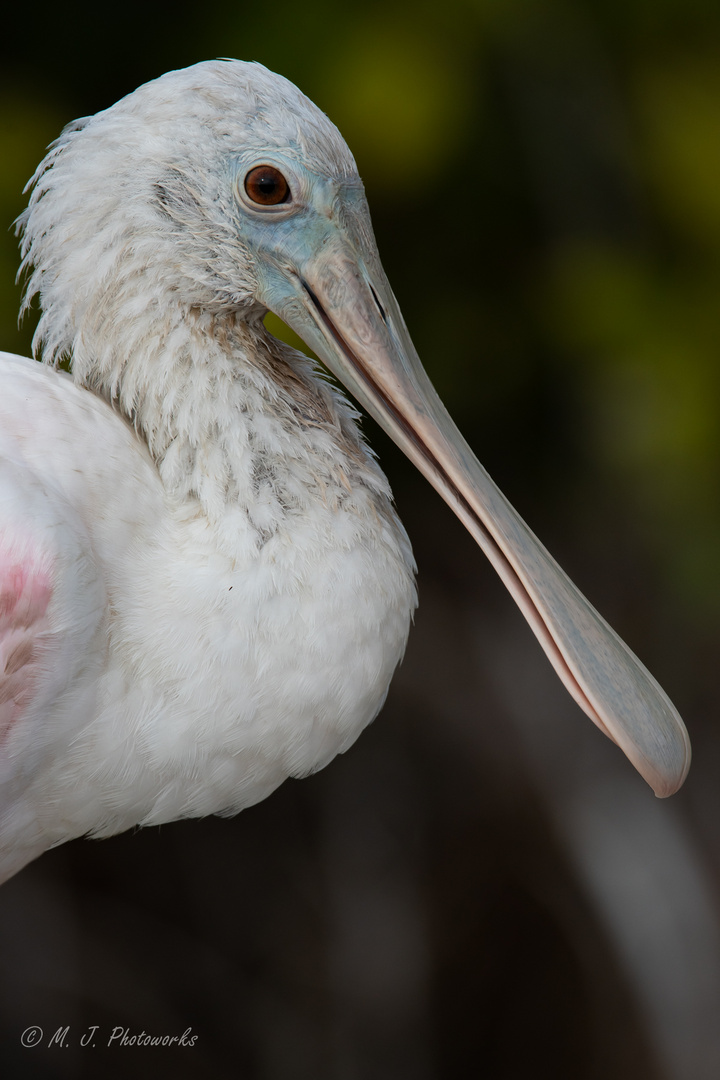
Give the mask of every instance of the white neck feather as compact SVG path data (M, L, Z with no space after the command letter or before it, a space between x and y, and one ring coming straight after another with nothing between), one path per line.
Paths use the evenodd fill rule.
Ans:
M234 510L246 515L259 545L317 500L329 506L347 505L368 489L389 499L389 486L357 428L357 413L344 398L319 375L305 357L270 335L262 323L263 310L254 310L249 319L228 311L216 316L196 309L183 310L168 297L162 305L150 305L129 323L127 313L116 312L97 321L97 337L87 330L94 320L86 320L73 351L74 381L101 395L131 422L148 446L167 492L179 501L197 501L211 523L236 528ZM130 341L119 331L130 325Z

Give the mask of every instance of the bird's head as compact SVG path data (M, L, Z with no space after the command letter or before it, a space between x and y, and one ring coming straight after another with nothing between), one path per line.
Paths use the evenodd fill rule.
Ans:
M36 338L50 359L69 354L87 385L104 385L133 349L159 348L192 311L214 319L229 314L253 322L270 309L296 331L396 441L463 521L500 574L571 694L592 720L617 742L659 795L669 794L681 785L689 764L689 742L682 722L659 686L565 576L488 477L438 399L420 363L378 257L363 189L351 154L333 123L289 82L256 64L217 60L172 73L144 86L106 111L67 128L38 171L29 208L22 220L25 265L32 268L27 295L40 294L43 311Z

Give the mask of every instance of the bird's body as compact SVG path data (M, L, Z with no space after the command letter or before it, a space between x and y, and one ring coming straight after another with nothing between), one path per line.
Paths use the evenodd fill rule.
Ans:
M361 441L347 406L296 357L259 328L235 342L225 373L188 417L194 428L228 433L216 441L203 432L202 441L216 461L197 462L195 482L184 472L176 485L164 485L145 442L105 401L74 386L69 378L30 361L1 357L0 441L3 566L16 569L14 590L5 573L5 607L40 587L46 607L36 604L22 642L37 658L25 663L21 706L7 712L2 735L4 795L1 831L14 861L74 835L114 833L132 826L243 808L263 798L288 776L311 773L349 745L379 710L407 638L414 594L410 545L392 507L386 481ZM267 357L266 379L260 379L255 358L250 387L242 376L251 347ZM25 438L30 402L35 437ZM28 504L36 511L28 533Z
M268 795L284 778L309 773L349 746L380 709L405 646L415 600L411 546L391 504L389 486L359 434L355 410L300 355L268 334L262 320L269 308L293 325L388 430L457 511L501 573L572 694L663 794L682 781L688 761L684 729L664 694L556 567L473 458L426 381L377 257L364 196L352 156L330 121L292 85L257 65L217 61L166 75L93 118L70 125L40 167L23 225L29 297L39 294L43 311L36 338L47 362L71 357L73 378L27 359L0 355L0 881L53 844L88 833L98 836L179 817L236 811Z

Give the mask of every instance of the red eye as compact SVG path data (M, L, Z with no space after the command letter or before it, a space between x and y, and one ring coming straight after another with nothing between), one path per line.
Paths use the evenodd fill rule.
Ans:
M276 205L289 201L290 197L290 191L286 180L280 171L270 165L262 165L250 170L245 179L245 190L249 198L255 203L266 206Z

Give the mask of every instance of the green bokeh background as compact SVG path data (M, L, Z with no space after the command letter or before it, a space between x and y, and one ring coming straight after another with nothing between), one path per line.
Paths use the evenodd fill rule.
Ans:
M707 0L458 0L454 3L306 2L132 3L106 9L79 3L11 8L0 49L0 350L31 351L32 313L18 330L17 243L10 224L24 207L23 187L65 121L97 111L165 70L219 55L259 60L293 80L332 117L354 151L368 194L381 255L421 356L448 408L492 474L583 589L647 662L687 716L697 757L680 812L708 881L719 879L718 804L720 694L715 676L720 647L720 5ZM407 1046L371 1067L359 1050L271 1068L246 1034L244 1076L446 1077L487 1059L487 1077L674 1077L640 1017L630 1021L619 1042L597 1034L598 1006L588 1004L570 1038L563 1030L563 1009L582 989L548 992L544 1032L558 1030L538 1062L538 1042L516 1057L479 1023L470 1003L487 1009L492 993L455 961L450 976L465 1007L440 988L428 1013L438 1030L421 1070ZM368 423L369 437L380 453L419 556L421 592L441 597L445 618L462 626L469 603L504 612L505 598L478 566L478 555L381 432ZM505 907L536 945L517 933L517 952L530 951L556 987L568 957L542 928L534 938L511 902ZM90 852L53 865L81 894ZM504 874L488 852L490 883L468 883L479 907ZM423 662L441 652L447 623L425 632ZM402 690L381 721L405 736ZM216 1075L232 1075L230 1047L218 1040ZM515 844L530 826L521 813L498 846ZM442 826L455 838L468 826L466 810ZM499 796L486 775L486 830ZM512 980L509 976L501 1029L511 1032ZM326 780L307 781L315 796L273 796L323 801ZM458 867L477 838L472 830L467 843L455 842ZM522 789L533 818L533 780L525 776ZM466 1029L453 1055L453 1015ZM548 871L549 890L573 868ZM487 934L480 934L477 957L491 955ZM430 965L442 987L443 955ZM243 829L264 829L253 811ZM492 824L502 838L507 818ZM609 1057L598 1066L600 1042ZM122 848L129 868L134 848ZM531 978L520 965L516 982ZM448 677L438 659L437 681Z

